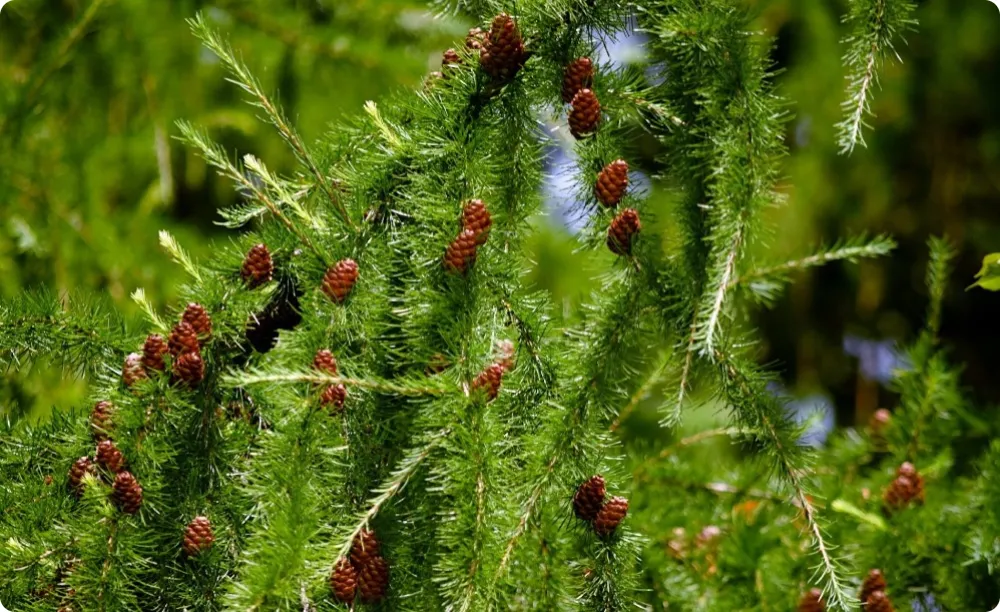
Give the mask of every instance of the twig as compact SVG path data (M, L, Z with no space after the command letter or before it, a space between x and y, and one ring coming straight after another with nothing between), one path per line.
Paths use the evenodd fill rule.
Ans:
M558 455L554 455L549 462L544 475L540 482L536 485L523 508L522 514L517 527L509 540L504 553L494 577L494 581L498 581L505 571L510 561L511 556L518 540L525 532L527 525L544 488L552 474L559 457Z

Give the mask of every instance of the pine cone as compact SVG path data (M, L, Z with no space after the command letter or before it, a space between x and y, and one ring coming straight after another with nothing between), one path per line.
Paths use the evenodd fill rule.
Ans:
M506 81L512 79L527 59L521 35L514 20L507 13L501 13L494 18L490 30L482 44L480 63L483 69L493 78L500 81Z
M323 279L322 286L323 292L334 302L339 304L344 302L351 292L358 277L358 264L352 259L344 259L333 265L326 273Z
M585 88L576 93L572 100L572 107L569 114L568 120L571 132L578 140L582 138L596 130L601 120L601 108L599 100L592 90Z
M327 386L321 395L320 401L323 405L331 407L338 411L342 409L346 400L347 392L345 385L341 384Z
M623 256L631 254L633 243L637 235L642 230L638 212L632 208L627 208L617 215L610 224L607 237L607 245L611 252L617 255Z
M605 481L601 475L594 475L579 486L573 498L572 502L574 511L577 517L585 521L594 521L604 504L605 500L606 490Z
M115 411L115 406L109 401L104 400L96 402L90 415L90 427L93 438L97 441L106 440L110 434L113 428L112 418Z
M354 538L350 554L351 562L359 571L372 559L379 555L380 547L379 541L373 531L366 529L362 529Z
M142 362L142 356L138 353L130 353L126 358L123 364L122 373L122 379L126 387L131 387L136 383L141 380L148 378Z
M362 602L369 603L374 603L384 598L388 586L389 576L389 567L387 562L382 556L375 556L359 569L358 588Z
M168 347L162 336L158 334L152 334L146 337L143 347L143 355L142 360L143 364L147 370L154 370L165 371L165 366L164 356L168 351Z
M97 445L96 454L97 462L106 469L114 473L121 472L124 467L125 460L123 455L112 440L105 439Z
M215 540L210 521L207 517L201 516L197 516L188 524L185 530L182 544L185 551L189 556L195 556L211 548Z
M476 237L476 244L479 246L485 244L488 238L492 222L490 213L485 204L479 198L467 201L462 212L462 225L464 230L472 230Z
M465 44L466 48L472 51L478 51L482 49L487 35L481 28L476 27L469 30Z
M434 71L429 74L425 78L423 85L423 91L428 92L432 90L436 84L444 78L444 74L440 71Z
M800 601L796 612L825 612L826 608L822 598L822 591L817 588L813 588L804 593Z
M444 262L447 269L453 273L464 274L475 262L477 254L477 243L478 237L474 231L470 229L464 229L454 241L447 247L444 258Z
M515 347L513 342L507 339L497 341L495 348L496 362L503 368L505 372L512 370L514 366Z
M897 471L897 476L883 493L883 500L887 510L899 510L914 501L922 504L924 500L923 480L911 462L904 462Z
M909 478L913 483L918 501L922 503L924 500L924 482L922 477L917 471L914 465L910 462L904 462L897 470L897 476L903 476Z
M341 558L335 563L329 579L331 590L336 598L343 603L350 603L354 600L357 587L358 578L357 571L346 558Z
M888 586L880 569L871 569L868 573L863 582L859 595L860 602L866 602L869 596L873 593L879 591L885 591Z
M562 98L564 103L571 103L575 95L582 89L588 89L592 87L594 72L594 68L592 60L587 57L582 57L575 60L565 67L562 88Z
M884 591L875 591L866 598L864 608L865 612L894 612L894 609L890 600Z
M273 269L273 264L269 250L265 244L261 243L253 246L248 252L242 265L241 272L241 277L251 289L255 288L267 283L272 279Z
M886 409L882 408L875 411L870 420L869 425L871 440L874 446L881 448L885 447L887 443L885 435L888 428L891 422L891 413Z
M186 321L182 321L174 327L169 338L168 344L170 353L176 359L181 354L200 351L200 344L198 340L198 335L194 327Z
M313 366L316 370L336 376L338 371L337 361L332 352L326 349L319 349L314 356Z
M605 503L596 516L593 522L594 531L599 535L604 536L611 534L618 526L622 521L626 515L628 510L628 500L623 497L614 497L606 503Z
M629 165L623 160L619 159L605 166L598 176L595 188L597 198L605 207L615 207L624 196L628 186L628 177Z
M182 321L190 324L199 338L206 338L211 335L212 325L209 315L203 306L197 303L189 303L182 316Z
M442 69L445 70L459 66L462 63L461 58L455 49L451 48L443 52L442 61Z
M485 391L488 401L494 400L498 395L505 369L500 363L493 363L477 375L473 381L471 387L473 392Z
M95 466L89 457L84 456L77 459L72 465L69 471L68 480L68 486L74 495L78 497L82 494L83 488L83 479L86 474L96 474Z
M113 486L113 497L116 503L122 511L131 514L137 513L142 504L142 488L133 475L127 471L122 471L117 474Z
M173 364L173 376L175 381L180 381L184 383L190 388L195 388L204 379L204 363L199 352L188 352L179 356Z

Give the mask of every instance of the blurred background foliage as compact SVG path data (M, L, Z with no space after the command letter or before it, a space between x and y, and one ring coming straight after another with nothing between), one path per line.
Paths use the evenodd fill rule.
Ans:
M471 23L460 18L432 16L418 0L173 0L15 0L0 11L0 299L45 288L67 297L76 292L105 294L128 318L138 312L128 295L139 286L158 308L174 301L181 271L158 246L157 230L168 229L197 258L211 257L211 240L228 240L215 212L239 196L229 183L216 177L195 154L175 141L175 120L183 118L204 126L230 151L257 155L278 171L291 171L294 161L277 136L256 119L213 56L194 41L184 20L201 11L225 33L268 88L276 93L308 142L319 138L327 127L360 112L363 103L400 87L419 87L423 76L439 67L441 50L457 44ZM983 256L1000 246L1000 115L992 111L1000 105L1000 13L986 0L918 2L918 27L898 49L904 60L884 66L867 148L839 156L835 130L846 89L842 64L845 3L837 0L748 0L759 12L760 29L774 35L778 91L788 99L786 203L773 209L777 231L767 246L769 259L793 258L848 234L888 232L900 243L892 257L856 266L835 266L804 273L774 307L756 315L767 336L760 359L777 365L792 396L824 398L841 425L862 422L877 408L894 402L879 380L894 363L893 343L911 341L926 312L923 282L928 235L945 233L959 250L957 269L945 306L942 336L964 368L963 381L981 401L1000 402L992 355L1000 294L966 290ZM555 204L530 245L533 284L555 295L559 317L572 317L609 259L580 253ZM86 394L85 380L67 378L42 362L28 371L17 364L0 364L0 414L43 416L51 406L69 406ZM635 143L634 165L653 178L670 156L640 134ZM670 206L670 194L653 179L649 188L657 205ZM641 37L617 58L642 64ZM656 403L655 388L645 403Z

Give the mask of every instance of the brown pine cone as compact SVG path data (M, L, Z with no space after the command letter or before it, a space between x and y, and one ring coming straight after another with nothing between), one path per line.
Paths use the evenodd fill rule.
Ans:
M122 511L131 514L137 513L143 502L142 493L142 488L133 475L127 471L123 471L118 473L113 484L113 499Z
M123 455L112 440L105 439L97 445L96 454L97 462L106 469L114 473L121 472L124 467L125 460Z
M637 235L642 230L638 212L632 208L627 208L617 215L610 224L607 237L607 245L611 252L617 255L624 256L631 254L633 243Z
M596 197L605 207L615 207L624 196L628 186L628 177L629 165L623 160L619 159L605 166L598 176L595 188Z
M894 608L890 600L884 591L875 591L865 599L865 603L864 608L865 612L894 612Z
M165 366L164 356L168 351L167 344L162 336L158 334L152 334L146 337L143 347L143 351L142 362L147 370L154 370L165 371Z
M476 27L469 30L465 44L466 48L472 51L477 51L481 50L485 41L487 34L480 28Z
M262 243L253 246L248 252L242 265L241 272L241 277L251 289L255 288L267 283L272 279L273 269L273 264L270 252L266 245Z
M339 261L330 268L324 276L322 284L322 290L332 301L339 304L343 303L351 292L358 277L359 272L357 263L352 259L345 259Z
M445 266L450 272L458 274L464 274L475 262L477 254L477 243L478 237L474 231L470 229L464 229L454 241L447 247L444 258L444 262Z
M923 498L922 483L917 481L910 477L904 475L900 475L895 478L885 490L883 494L883 501L887 510L892 511L899 510L907 506L914 501L922 502Z
M204 363L199 352L186 352L178 357L173 365L173 377L175 381L179 381L184 383L190 388L195 388L204 378Z
M136 383L141 380L148 378L142 362L142 356L138 353L130 353L126 358L123 364L122 373L122 380L127 387L131 387Z
M215 540L210 521L207 517L201 516L197 516L188 524L184 532L182 545L186 553L190 556L195 556L211 548Z
M389 567L387 562L382 556L374 556L358 570L358 588L362 602L369 603L374 603L384 598L389 583Z
M515 347L513 342L507 339L497 341L495 346L496 362L503 368L505 372L512 370L514 366Z
M826 608L822 598L822 591L817 588L813 588L804 593L800 601L796 612L825 612Z
M880 569L871 569L868 573L863 582L859 595L859 601L866 602L869 596L873 593L879 591L886 591L887 584L883 574Z
M489 31L482 45L480 60L480 66L493 78L500 81L506 81L514 77L527 59L521 35L515 21L507 13L501 13L494 18Z
M176 359L181 354L200 351L200 345L197 332L191 324L185 321L181 321L173 329L169 338L168 345L170 353Z
M96 474L95 466L89 457L84 456L77 459L72 465L69 471L68 480L67 484L73 494L78 497L82 494L83 488L83 479L86 474Z
M450 68L456 67L461 64L461 58L455 49L451 48L443 52L442 61L442 70L446 70Z
M90 427L93 438L97 441L106 440L110 434L113 428L113 423L112 419L116 408L110 401L102 400L95 403L90 416Z
M182 315L182 321L186 322L191 325L199 338L206 338L211 335L212 327L210 316L204 307L197 303L189 303Z
M914 465L909 462L904 462L897 470L897 477L902 476L908 478L913 484L913 499L923 504L925 498L924 493L924 481L922 477L917 471Z
M313 364L314 369L331 375L336 376L338 371L337 361L332 352L326 349L320 349L315 353Z
M347 392L345 385L341 384L327 386L322 393L320 400L323 405L330 407L338 411L342 409L346 400Z
M582 57L575 60L565 67L562 88L562 98L565 103L571 103L575 95L582 89L588 89L592 87L594 72L594 68L592 60L587 57Z
M611 534L618 526L626 516L628 509L628 500L623 497L612 497L600 510L592 523L595 531L598 535L605 536Z
M342 557L335 564L331 573L329 580L331 590L336 598L343 603L349 603L354 602L358 579L357 571L354 567L347 559Z
M880 408L873 413L869 425L872 431L882 433L892 419L890 411L884 408Z
M500 363L493 363L486 368L476 376L472 383L471 388L473 392L481 391L485 392L488 402L494 400L498 395L501 385L503 376L506 370Z
M486 243L488 238L492 222L490 213L483 201L478 199L474 199L466 202L462 212L462 225L464 230L472 230L476 237L476 244L480 246Z
M568 120L571 132L577 139L583 138L596 130L601 120L601 108L599 100L591 89L585 88L577 92L572 100L572 107L569 114Z
M572 503L574 511L577 517L585 521L594 521L600 511L604 505L606 492L605 481L601 475L594 475L579 486L573 497Z
M362 529L354 538L350 554L351 562L358 571L367 564L369 560L378 556L380 549L380 544L374 532L367 529Z

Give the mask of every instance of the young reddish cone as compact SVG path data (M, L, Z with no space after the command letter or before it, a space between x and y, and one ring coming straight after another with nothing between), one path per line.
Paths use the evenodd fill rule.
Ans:
M123 364L122 373L122 380L126 387L131 387L139 381L148 378L148 377L142 362L142 356L138 353L130 353L126 358Z
M485 72L495 79L501 81L511 80L524 64L526 56L522 38L519 30L513 19L507 13L501 13L494 18L489 31L482 45L480 63Z
M595 188L596 197L605 207L614 207L621 201L625 194L628 186L628 176L629 166L624 160L618 159L605 166L598 176Z
M107 439L102 441L97 445L96 456L98 463L110 472L117 473L122 471L125 462L124 457L113 441Z
M152 334L146 337L143 347L143 351L142 362L147 370L152 370L165 371L165 366L164 356L168 353L168 348L167 344L162 336L158 334Z
M474 199L466 202L462 214L462 224L464 230L470 230L476 235L476 244L480 246L486 243L492 223L491 219L491 215L485 204L482 200Z
M356 282L359 272L357 263L352 259L345 259L338 262L328 269L324 276L322 284L322 290L333 303L342 304L347 298L351 292Z
M601 106L599 100L591 89L582 89L572 98L572 105L568 119L571 133L579 140L596 131L601 119Z
M183 539L182 545L186 553L190 556L195 556L211 548L215 540L213 531L209 519L203 516L197 516L186 527Z
M826 608L822 598L822 591L815 587L804 593L800 601L796 612L825 612Z
M635 209L628 208L619 213L610 224L607 237L607 246L612 253L621 256L630 255L634 241L641 230L641 225L638 213Z
M380 556L375 556L359 569L358 586L361 600L366 603L375 603L384 598L388 587L389 577L389 567L387 561Z
M343 557L338 560L334 566L329 579L330 587L336 599L344 603L350 603L354 601L357 587L358 578L357 571L351 563Z
M562 88L562 99L564 103L571 103L578 92L583 89L588 89L592 87L594 68L592 60L588 57L582 57L575 60L565 67Z
M86 474L96 474L95 466L89 457L84 456L77 459L72 465L69 471L67 484L73 494L78 497L82 494L83 488L83 480Z
M241 272L241 277L250 289L256 288L268 282L272 279L273 271L273 264L270 252L265 244L261 243L253 246L247 253L242 265Z
M628 500L623 497L614 497L601 508L593 522L594 531L599 535L604 536L611 534L618 526L626 516L628 509Z
M212 325L210 317L207 311L201 304L195 303L189 303L182 315L182 321L187 322L194 330L199 338L206 338L211 335Z
M185 321L182 321L173 328L168 341L168 345L170 353L175 359L182 354L192 352L198 352L200 349L200 345L197 332L191 324Z
M579 486L573 498L572 503L576 516L585 521L594 521L604 505L606 492L606 488L605 481L601 475L594 475Z
M122 511L128 514L133 514L137 513L143 503L142 488L134 477L129 471L123 471L117 474L113 486L113 498L115 502Z
M92 435L95 441L107 440L113 428L112 418L115 411L114 405L110 401L102 400L95 403L90 415L90 427Z
M478 237L474 231L469 229L465 229L459 235L447 248L444 257L444 263L447 270L456 274L464 274L474 263L476 259L478 246L477 241Z

